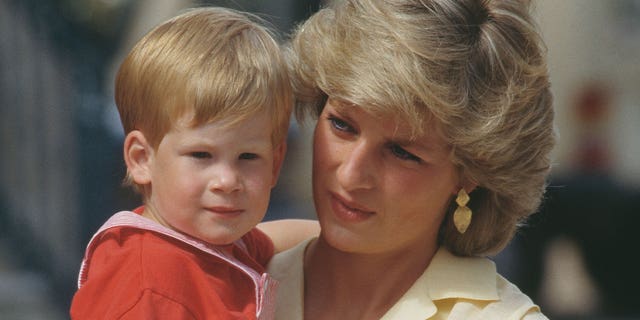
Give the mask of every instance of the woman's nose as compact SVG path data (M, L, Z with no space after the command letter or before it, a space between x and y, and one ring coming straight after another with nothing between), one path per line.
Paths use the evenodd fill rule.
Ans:
M342 161L337 171L337 180L345 190L352 191L360 189L372 189L375 183L375 160L373 157L373 152L366 142L354 142L350 148L343 149L341 153Z
M212 192L227 193L231 193L237 191L241 189L241 180L239 172L232 165L221 164L216 166L213 171L212 176L210 179L210 188L209 188Z

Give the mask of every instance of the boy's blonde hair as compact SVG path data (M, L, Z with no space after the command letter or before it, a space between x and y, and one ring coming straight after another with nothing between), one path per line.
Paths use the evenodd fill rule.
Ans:
M115 98L122 124L126 134L134 130L140 130L153 148L157 148L164 136L180 118L186 115L192 116L191 125L196 126L223 119L231 125L262 111L272 117L273 126L272 139L275 148L286 137L293 100L290 84L280 47L261 19L253 15L226 8L210 8L193 9L171 19L154 28L137 43L120 66L115 83Z

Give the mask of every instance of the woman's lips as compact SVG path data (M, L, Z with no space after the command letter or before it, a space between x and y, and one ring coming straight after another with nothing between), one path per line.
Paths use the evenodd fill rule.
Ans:
M332 209L336 216L342 220L349 222L358 222L363 221L373 216L375 212L354 202L346 200L346 199L336 194L331 193L331 205Z

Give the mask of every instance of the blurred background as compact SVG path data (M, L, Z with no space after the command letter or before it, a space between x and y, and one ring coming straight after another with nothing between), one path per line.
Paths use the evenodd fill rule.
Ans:
M321 0L244 0L222 1L155 0L0 0L0 135L3 151L0 160L0 313L3 319L66 319L84 247L95 230L114 212L138 206L139 198L120 186L125 171L121 153L123 135L113 100L113 79L120 62L136 41L153 26L189 7L208 5L226 6L260 14L286 37L292 27L320 8ZM544 205L504 252L495 258L499 271L532 297L551 319L640 319L640 263L637 230L640 226L640 0L543 0L535 2L535 14L547 42L559 140L554 156L554 167ZM310 191L310 125L303 128L292 122L287 160L266 219L289 217L314 218Z

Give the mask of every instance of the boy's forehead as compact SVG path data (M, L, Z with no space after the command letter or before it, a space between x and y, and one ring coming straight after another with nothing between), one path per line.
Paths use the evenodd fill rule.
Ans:
M273 126L271 119L266 112L260 112L258 113L251 113L241 117L224 116L220 115L207 121L197 121L192 116L186 115L175 120L173 125L170 130L172 132L205 132L213 127L217 130L232 131L242 130L247 131L247 135L255 132L256 137L262 137L269 138L270 134L264 134L273 132Z
M194 110L188 110L173 120L173 127L182 128L192 128L205 126L211 124L215 124L220 127L227 128L231 128L248 122L263 121L267 123L272 123L274 120L274 115L265 108L263 108L244 113L240 112L228 112L208 113L205 115L199 117Z
M247 114L229 112L224 110L219 109L215 112L202 112L198 113L195 109L191 108L185 110L180 114L172 121L175 126L190 127L200 126L214 122L221 125L232 125L252 117L253 113L245 113Z

